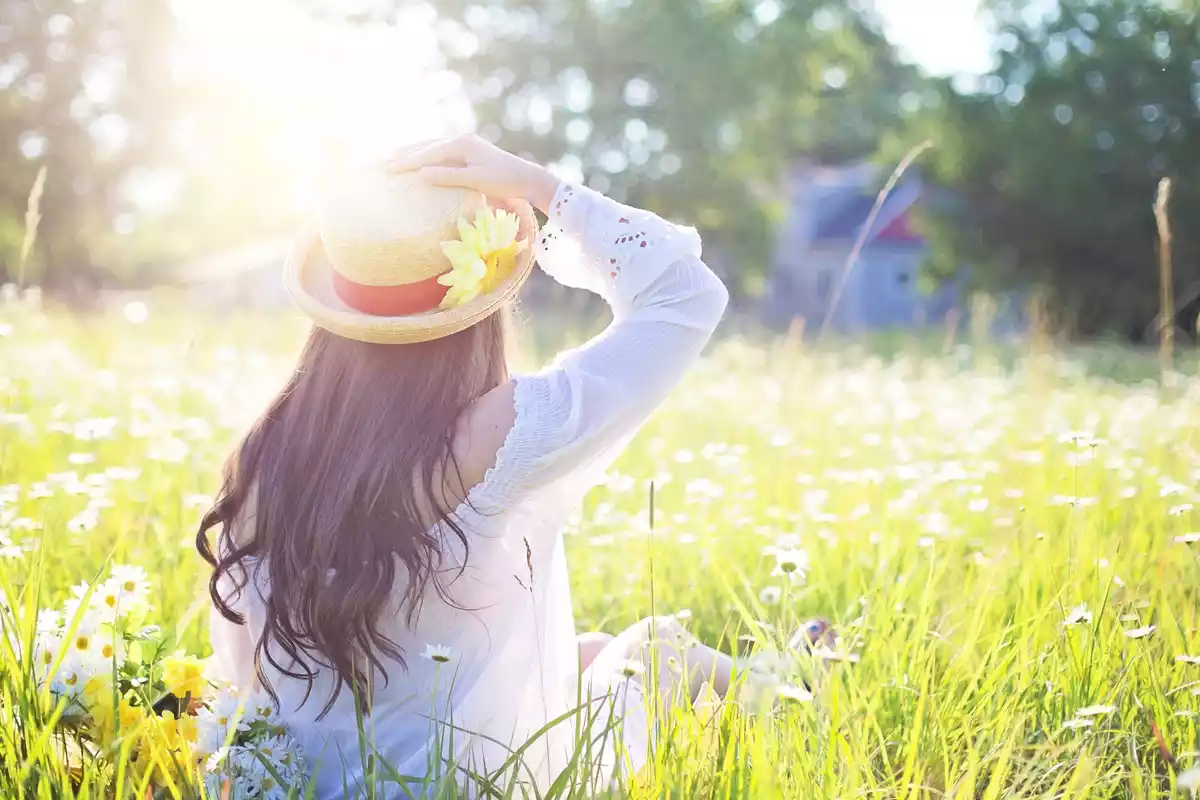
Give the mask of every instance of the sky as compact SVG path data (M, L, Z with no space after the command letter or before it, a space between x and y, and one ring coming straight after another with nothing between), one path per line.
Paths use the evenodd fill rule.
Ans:
M978 19L979 0L875 0L877 8L885 20L887 34L906 59L918 63L930 72L941 75L964 73L979 74L988 71L991 59L989 35L985 25Z

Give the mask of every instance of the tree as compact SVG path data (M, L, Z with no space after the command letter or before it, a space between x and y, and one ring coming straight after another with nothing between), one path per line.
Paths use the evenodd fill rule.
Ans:
M438 3L441 36L449 67L461 76L484 136L541 161L554 163L614 197L692 222L705 231L711 253L743 289L765 270L774 242L772 221L782 212L783 179L790 161L801 155L825 161L864 157L876 150L880 128L890 122L905 91L919 84L915 70L899 66L874 17L812 0L655 0L496 0L485 5L465 0Z
M33 0L0 0L0 154L0 278L14 279L27 198L40 165L48 168L37 247L28 278L62 290L93 271L96 251L113 235L114 225L130 204L122 189L130 176L161 159L173 102L166 51L172 26L167 0Z
M948 82L941 87L941 104L925 118L917 132L938 142L930 161L932 177L952 190L957 199L928 220L936 256L934 266L944 271L966 262L985 286L1041 286L1082 335L1111 331L1137 334L1151 327L1157 313L1156 230L1152 208L1157 184L1163 176L1174 177L1176 294L1184 300L1200 291L1200 233L1187 223L1200 209L1200 33L1194 3L1183 9L1137 0L1061 0L1057 14L1032 23L1020 9L999 5L1001 51L997 68L981 80L977 91L957 92Z

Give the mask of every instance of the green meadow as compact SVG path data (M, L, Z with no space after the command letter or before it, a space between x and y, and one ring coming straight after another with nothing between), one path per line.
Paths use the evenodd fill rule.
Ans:
M1105 348L1054 351L958 342L802 345L788 340L765 342L727 333L640 434L565 530L578 629L616 630L652 614L674 614L703 641L742 653L772 650L806 619L823 615L838 626L842 646L815 666L812 698L786 692L772 705L714 704L667 719L647 771L610 789L619 798L829 797L850 798L1150 797L1186 791L1200 783L1200 518L1200 382L1187 367L1164 388L1152 356ZM118 312L84 318L12 307L0 310L0 570L9 640L0 659L0 793L5 797L130 796L148 791L122 772L129 751L75 743L37 687L23 646L37 609L59 607L78 583L104 577L112 565L140 565L151 581L146 622L162 629L162 650L207 655L207 568L195 552L196 525L218 485L221 460L286 375L304 331L294 318L161 313L134 325ZM152 790L158 796L199 796L201 784L184 775ZM556 796L582 795L581 782L564 781ZM778 569L780 552L800 565L790 575Z

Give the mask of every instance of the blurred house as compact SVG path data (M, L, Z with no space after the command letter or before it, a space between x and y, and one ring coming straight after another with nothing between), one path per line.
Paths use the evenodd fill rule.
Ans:
M961 278L927 293L919 285L919 273L929 245L913 226L913 213L932 193L917 174L911 173L887 197L865 239L864 247L837 298L838 288L851 255L877 201L879 190L887 175L871 164L829 167L798 164L789 174L789 208L781 232L763 309L769 324L784 327L799 317L810 330L819 327L833 306L830 328L844 332L913 327L941 322L953 311L963 316L964 290Z

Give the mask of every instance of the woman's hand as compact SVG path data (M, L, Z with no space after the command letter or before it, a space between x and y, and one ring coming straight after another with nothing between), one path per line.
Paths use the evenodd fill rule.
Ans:
M398 172L417 171L430 184L471 189L496 198L522 198L546 214L560 183L549 170L509 153L474 135L465 135L422 145L402 152L388 164L388 168Z

